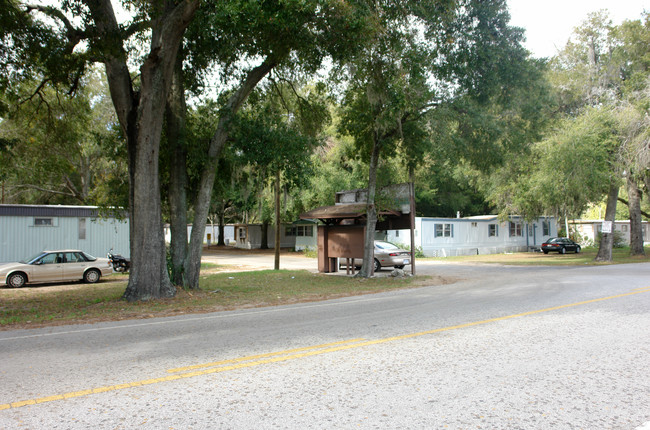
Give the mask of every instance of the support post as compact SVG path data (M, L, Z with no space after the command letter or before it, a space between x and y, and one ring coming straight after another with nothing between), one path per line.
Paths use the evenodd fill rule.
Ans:
M415 260L415 236L414 232L415 224L415 210L414 187L414 183L412 180L409 184L409 196L410 212L409 216L410 220L410 231L411 253L411 268L412 274L414 277L416 273Z

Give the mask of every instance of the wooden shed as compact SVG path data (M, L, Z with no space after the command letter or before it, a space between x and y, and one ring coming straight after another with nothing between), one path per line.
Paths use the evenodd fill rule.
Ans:
M318 220L323 224L318 226L317 237L318 261L318 271L326 273L338 271L338 259L363 259L364 243L367 219L367 190L356 190L344 191L336 193L336 204L332 206L326 206L313 209L300 215L302 220ZM377 190L381 200L378 206L378 219L375 231L408 229L413 231L414 210L414 202L412 190L412 184L399 184ZM415 265L412 251L411 260L412 273L415 273Z

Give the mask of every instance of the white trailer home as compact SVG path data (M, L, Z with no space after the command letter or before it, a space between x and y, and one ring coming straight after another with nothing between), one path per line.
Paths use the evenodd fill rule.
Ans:
M0 204L0 263L15 261L27 258L43 250L66 249L79 249L95 256L104 256L112 248L114 252L128 257L130 253L129 242L129 227L128 218L120 219L113 216L100 216L98 206L60 206Z
M218 243L219 233L219 226L214 224L206 224L203 240L203 244L215 245ZM226 224L224 227L224 241L226 245L234 243L235 233L235 227L231 224ZM164 233L166 243L171 243L171 228L169 224L164 225ZM187 224L187 237L189 242L192 230L192 224Z
M598 234L602 232L602 227L604 220L570 220L569 225L570 231L578 233L583 244L595 244ZM622 239L626 245L630 245L630 220L616 220L614 223L614 231L619 232ZM644 244L650 243L650 223L647 221L642 221L642 232Z
M462 218L438 218L416 217L415 224L415 247L421 249L425 256L441 257L463 255L471 255L526 251L536 249L547 239L557 235L557 227L554 217L541 217L529 223L520 217L513 216L507 221L501 221L494 215ZM386 239L391 242L410 246L409 230L387 230Z
M250 249L260 249L262 242L262 224L235 224L235 245L237 248ZM298 231L292 224L282 224L280 230L280 248L288 248L295 249L296 245L296 232ZM275 248L275 225L269 223L267 234L267 244L268 248Z

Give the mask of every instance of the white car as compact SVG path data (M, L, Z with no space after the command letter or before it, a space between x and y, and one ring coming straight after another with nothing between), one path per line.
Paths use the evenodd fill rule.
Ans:
M87 283L97 283L102 276L106 276L112 273L112 267L109 260L105 258L97 258L79 250L57 250L55 251L44 251L24 261L13 263L0 264L0 286L5 285L13 287L21 287L27 283L52 282L58 282L82 280Z

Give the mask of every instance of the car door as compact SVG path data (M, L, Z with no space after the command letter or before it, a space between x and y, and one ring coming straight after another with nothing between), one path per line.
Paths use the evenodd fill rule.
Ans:
M63 278L63 253L55 253L47 253L36 262L33 266L32 273L30 277L30 281L37 282L50 282L61 281Z
M568 239L565 239L564 241L566 250L571 252L575 252L576 250L576 246L574 242Z
M81 253L75 252L64 252L63 279L68 280L79 280L83 278L83 274L86 267L87 267L88 263Z

